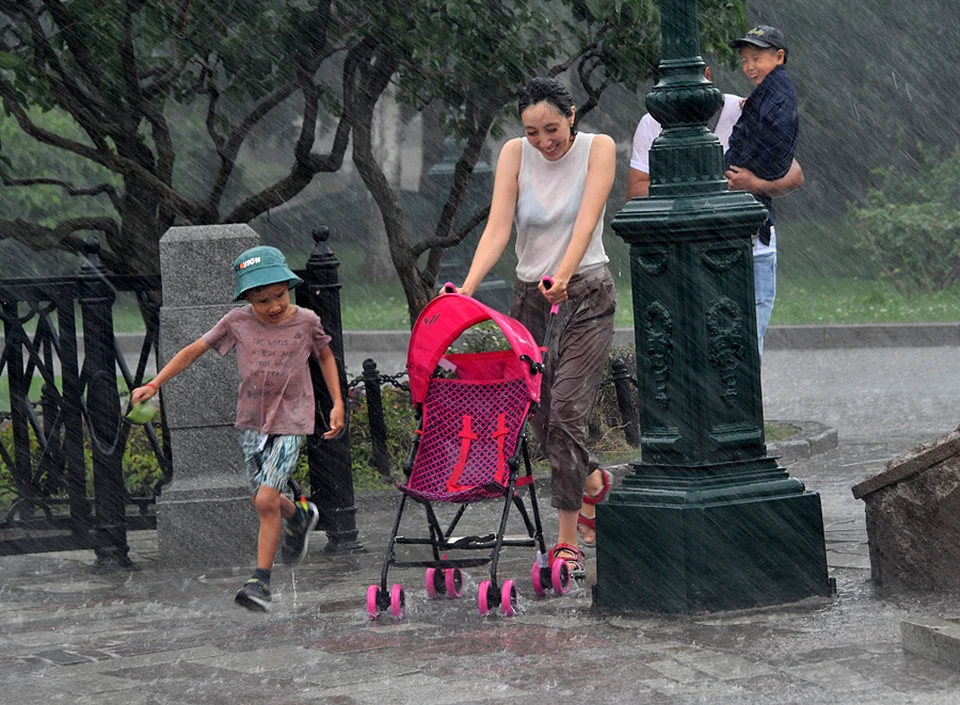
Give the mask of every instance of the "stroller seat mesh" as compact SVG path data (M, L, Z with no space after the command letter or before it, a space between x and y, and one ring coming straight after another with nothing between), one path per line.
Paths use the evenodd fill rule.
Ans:
M430 381L423 409L422 436L409 481L398 487L413 498L421 500L463 503L504 496L509 472L506 462L515 452L522 427L531 403L526 384L521 380L469 381L435 378Z

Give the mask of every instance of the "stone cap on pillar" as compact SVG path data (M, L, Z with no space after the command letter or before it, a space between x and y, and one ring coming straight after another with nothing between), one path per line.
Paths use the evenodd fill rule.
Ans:
M948 459L960 454L960 427L958 429L927 444L920 445L908 453L888 462L882 471L852 487L853 496L857 499L861 499L881 489L916 476Z
M233 261L245 250L262 244L259 234L247 224L224 224L220 225L200 225L172 227L160 239L160 261L163 286L163 305L167 308L190 308L207 305L232 304L234 288Z

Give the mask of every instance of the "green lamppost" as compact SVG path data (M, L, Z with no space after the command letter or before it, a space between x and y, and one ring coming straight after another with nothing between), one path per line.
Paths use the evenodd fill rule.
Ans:
M827 570L820 499L766 455L754 299L751 238L765 219L765 209L747 192L729 192L723 173L722 146L705 124L722 103L722 95L704 76L705 65L699 54L698 0L661 0L662 57L661 79L646 99L647 108L665 129L652 146L650 198L632 200L615 217L612 228L629 244L642 430L641 458L621 485L598 510L597 580L593 606L607 613L696 613L784 603L832 592Z

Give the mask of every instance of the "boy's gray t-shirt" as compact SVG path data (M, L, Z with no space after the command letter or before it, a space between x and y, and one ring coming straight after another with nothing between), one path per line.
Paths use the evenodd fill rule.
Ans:
M279 325L267 324L259 320L249 305L229 311L210 331L201 336L203 340L221 356L235 349L241 379L238 396L236 428L253 429L265 434L312 435L315 429L315 409L313 387L308 362L310 355L318 357L321 350L332 340L325 332L320 319L313 311L295 306L294 315Z

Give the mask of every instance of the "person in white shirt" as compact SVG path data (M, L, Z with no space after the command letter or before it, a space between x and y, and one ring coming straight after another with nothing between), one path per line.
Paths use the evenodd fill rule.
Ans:
M541 390L541 406L534 420L551 465L552 504L559 512L558 542L549 553L550 564L562 559L574 577L584 575L584 557L578 543L578 523L589 536L584 536L585 546L594 542L592 509L610 491L611 475L590 458L586 445L589 418L599 389L613 337L616 292L602 241L604 208L615 177L616 147L610 136L577 132L575 125L575 107L567 89L554 78L536 78L519 94L518 109L526 136L509 140L501 150L497 165L491 209L468 274L458 292L471 296L506 248L516 224L517 278L511 312L542 345L552 305L560 304L549 343ZM544 277L552 278L552 286L544 285Z
M769 245L765 245L758 237L753 238L755 299L759 350L762 357L764 335L772 313L776 292L776 231L773 227ZM662 127L650 114L643 116L635 132L628 179L627 198L648 197L650 180L649 151L653 142L660 134ZM803 172L798 163L794 160L787 174L779 180L766 181L744 168L732 166L725 174L730 190L744 190L756 196L780 197L801 187L804 181ZM724 93L722 107L707 124L717 136L725 152L734 126L740 117L742 97ZM706 80L711 80L710 68L706 67L705 74ZM654 73L654 83L658 82L658 76Z

